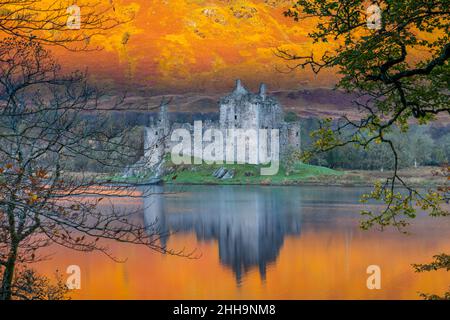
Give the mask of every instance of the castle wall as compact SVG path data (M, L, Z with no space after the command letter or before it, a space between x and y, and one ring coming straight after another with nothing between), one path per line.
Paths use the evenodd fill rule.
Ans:
M226 103L221 103L219 108L220 110L220 115L219 119L220 124L220 128L224 130L228 128L231 128L236 126L237 115L235 115L236 106L234 102L230 102Z
M273 102L269 100L270 101L265 101L265 103L261 106L260 111L260 128L267 129L280 129L283 122L283 113L281 108L278 104Z
M259 135L257 129L260 129L260 104L248 102L237 106L238 112L237 113L237 128L244 129L237 132L236 134L236 153L237 157L236 162L241 163L259 164L259 142Z

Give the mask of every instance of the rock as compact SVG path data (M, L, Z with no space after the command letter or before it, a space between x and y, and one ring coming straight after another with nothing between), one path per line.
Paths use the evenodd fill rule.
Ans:
M244 6L236 7L230 7L230 9L232 12L234 17L238 18L239 19L249 19L254 17L257 13L257 9L252 7Z
M213 176L219 179L220 179L229 171L223 167L221 167L213 173Z
M164 175L164 159L155 167L149 167L145 157L141 157L137 162L124 168L124 170L121 175L123 179L134 177L140 179L144 178L148 176L153 176L158 178Z
M219 179L221 179L228 171L228 170L222 167L220 171L218 172L217 177Z
M217 168L212 174L213 177L217 177L217 175L219 171L221 168Z
M232 179L234 176L234 170L230 170L226 172L221 179L224 180L228 179Z

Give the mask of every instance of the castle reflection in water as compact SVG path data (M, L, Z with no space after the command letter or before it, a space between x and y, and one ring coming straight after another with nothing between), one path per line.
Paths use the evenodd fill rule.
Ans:
M265 279L267 265L276 261L286 235L293 235L299 236L301 228L301 216L299 212L301 208L299 195L294 196L284 188L272 188L256 187L248 188L244 186L238 188L223 186L189 188L189 194L181 188L165 194L162 186L153 186L152 194L144 198L144 217L146 225L150 225L157 221L158 231L165 235L169 232L194 233L199 241L217 240L219 248L219 254L220 262L233 270L237 282L240 283L244 274L253 268L258 268L261 278ZM169 236L163 236L161 240L165 246Z

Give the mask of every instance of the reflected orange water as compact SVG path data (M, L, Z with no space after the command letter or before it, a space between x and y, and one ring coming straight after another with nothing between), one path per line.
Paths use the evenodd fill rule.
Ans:
M418 292L443 293L450 284L450 272L436 272L420 274L412 272L411 263L428 262L433 254L450 251L449 224L441 220L419 219L409 236L393 231L360 231L357 226L359 217L345 214L356 209L352 205L335 205L327 209L324 216L318 220L319 213L315 212L314 206L303 208L301 235L286 235L276 260L268 265L263 275L257 267L251 267L238 282L232 268L220 262L218 240L202 240L193 232L181 232L167 240L170 248L197 248L203 255L198 259L191 260L184 258L160 255L142 247L112 243L111 249L115 255L128 260L124 263L116 263L101 254L85 254L54 248L55 256L52 260L38 264L37 270L51 276L56 268L63 271L71 264L80 265L82 272L82 289L71 293L74 299L414 299L419 298ZM380 265L382 274L382 290L368 290L366 286L366 268L371 264ZM136 201L127 200L127 205Z

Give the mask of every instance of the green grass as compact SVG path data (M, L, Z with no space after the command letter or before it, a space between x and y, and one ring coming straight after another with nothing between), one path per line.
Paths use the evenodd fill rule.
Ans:
M171 173L163 177L164 183L181 184L246 184L279 185L291 185L301 183L307 181L311 178L317 179L318 178L324 179L331 178L334 180L343 173L328 168L300 163L295 164L294 168L290 174L286 176L286 171L280 166L278 173L272 176L264 176L260 174L260 168L269 166L242 164L217 164L209 165L205 164L195 165L174 165L168 160L166 166ZM224 180L216 178L212 176L213 172L220 167L224 167L229 170L232 169L235 173L233 178Z
M138 176L140 177L133 176L124 178L121 174L110 176L106 176L104 180L101 181L107 180L113 183L144 183L148 181L153 178L153 173L149 172L143 176Z

